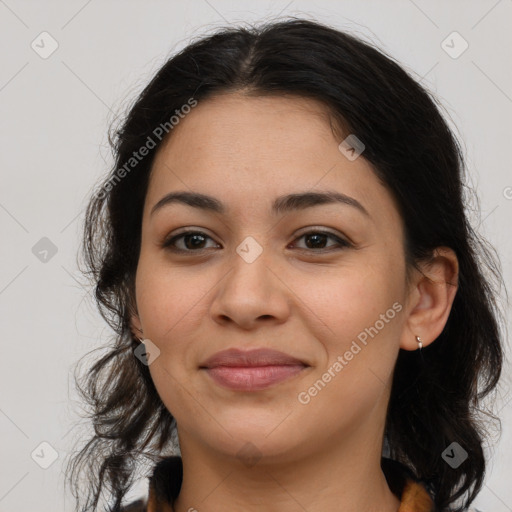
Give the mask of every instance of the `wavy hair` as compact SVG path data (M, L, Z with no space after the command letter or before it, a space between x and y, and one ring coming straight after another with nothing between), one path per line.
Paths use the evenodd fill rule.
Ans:
M133 353L139 342L131 333L130 318L135 311L135 279L140 249L142 212L154 156L166 137L157 137L165 126L166 136L173 137L169 119L193 99L200 104L205 98L236 91L251 95L293 95L315 99L329 108L332 129L354 134L366 144L364 157L373 164L377 177L392 192L405 226L405 255L409 271L430 259L436 246L453 248L459 263L459 286L445 328L436 340L422 350L423 360L417 352L400 350L394 372L384 437L391 458L404 464L429 485L435 497L436 510L460 510L472 502L483 485L486 463L483 447L488 431L485 419L498 420L483 408L484 400L497 386L503 365L501 310L497 299L504 285L499 259L491 245L471 225L466 208L471 204L462 149L440 112L438 101L393 59L357 37L315 21L293 18L250 27L224 28L196 40L167 60L137 97L114 135L108 134L116 163L92 196L86 209L81 252L85 266L82 271L94 284L97 307L115 333L106 354L74 382L89 408L87 417L93 424L94 434L69 463L68 475L79 511L97 511L101 494L106 491L111 499L110 512L119 511L127 491L133 485L137 457L144 456L155 462L164 457L176 428L175 420L161 401L147 367ZM440 456L450 443L457 442L470 454L467 460L454 470ZM151 140L153 148L137 163L129 159ZM86 484L82 487L78 478L84 472Z

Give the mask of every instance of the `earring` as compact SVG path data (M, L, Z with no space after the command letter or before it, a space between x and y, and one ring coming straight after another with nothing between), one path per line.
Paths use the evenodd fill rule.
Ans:
M416 336L416 340L418 344L419 349L421 350L422 348L423 347L421 338L418 336Z

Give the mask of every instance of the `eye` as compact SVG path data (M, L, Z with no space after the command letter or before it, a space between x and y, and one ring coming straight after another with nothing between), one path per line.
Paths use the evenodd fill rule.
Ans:
M298 247L301 249L307 250L309 249L315 252L338 250L345 248L352 247L352 244L345 240L330 232L324 231L311 230L299 236L296 240L305 239L306 241L306 247ZM325 245L329 238L337 243L333 245L329 246Z
M195 252L199 253L208 248L207 245L207 240L214 240L203 232L189 230L173 236L163 242L161 247L180 253ZM353 245L349 242L330 232L317 230L311 230L296 238L296 240L306 239L306 247L297 247L302 250L311 250L315 252L329 251L352 247ZM334 240L335 244L326 247L326 243L328 239ZM219 245L214 242L214 247Z
M161 246L176 252L200 252L205 249L205 241L212 238L200 231L186 231L172 237L164 242ZM183 242L183 244L177 243L178 242ZM181 248L177 246L181 244Z

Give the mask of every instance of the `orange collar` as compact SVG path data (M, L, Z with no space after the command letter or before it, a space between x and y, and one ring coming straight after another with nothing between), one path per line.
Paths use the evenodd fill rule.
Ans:
M158 463L149 482L149 490L146 508L142 508L141 512L174 512L172 504L178 495L181 486L182 474L181 456L171 456ZM432 498L424 485L412 478L403 465L404 471L401 475L404 483L401 492L395 493L401 498L401 504L398 512L434 512L434 506ZM398 467L397 463L394 463L393 476L397 476ZM388 467L386 477L392 471Z
M398 512L434 512L434 506L432 498L423 485L410 479L407 479L401 497L401 504Z

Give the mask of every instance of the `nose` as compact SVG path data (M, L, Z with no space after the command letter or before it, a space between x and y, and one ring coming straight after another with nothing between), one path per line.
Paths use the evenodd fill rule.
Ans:
M235 252L229 263L231 269L220 282L210 308L211 315L215 322L224 325L232 323L245 330L252 330L260 325L281 324L289 317L293 293L290 290L276 264L264 252L253 261L246 259Z

